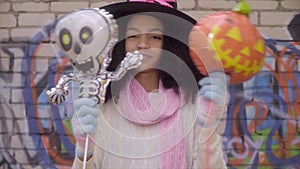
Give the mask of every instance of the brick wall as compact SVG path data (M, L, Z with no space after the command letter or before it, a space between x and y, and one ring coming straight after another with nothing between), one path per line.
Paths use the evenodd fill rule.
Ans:
M49 84L54 84L57 74L69 70L66 59L60 56L52 42L53 22L65 14L78 8L97 7L120 1L104 0L88 0L84 1L72 0L0 0L0 113L1 124L0 129L0 168L6 169L11 168L69 168L74 156L74 141L70 127L70 118L72 114L69 110L72 104L67 102L59 106L49 105L45 96L45 90ZM294 41L287 30L287 26L295 15L300 12L300 0L246 0L252 8L250 20L266 38L267 50L264 68L254 77L245 83L230 86L231 98L226 129L223 140L227 163L230 168L299 168L300 128L300 81L299 42ZM208 14L224 10L229 10L236 4L236 0L178 0L178 8L196 19L200 19Z

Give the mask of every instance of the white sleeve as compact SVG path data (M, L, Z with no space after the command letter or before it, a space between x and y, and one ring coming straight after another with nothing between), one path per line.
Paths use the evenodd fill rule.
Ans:
M193 165L192 169L203 169L201 168L210 169L225 169L227 168L226 163L223 156L222 141L222 136L216 132L213 133L209 138L204 141L206 142L202 142L200 138L201 133L210 132L205 130L207 130L207 129L196 126L196 131L194 139L194 150Z
M82 169L83 167L83 161L81 160L76 156L74 159L72 167L72 169ZM94 154L86 163L86 169L97 169L93 167L94 165Z
M199 169L203 168L208 169L220 169L227 168L226 163L224 159L222 145L222 135L225 129L227 113L227 104L222 107L214 107L210 101L200 98L199 101L198 117L197 122L195 126L194 140L193 157L193 169Z
M197 122L197 125L203 128L207 128L211 130L208 131L214 131L216 128L218 133L223 134L225 127L227 115L228 105L229 102L228 101L222 106L215 106L212 101L210 101L200 96L199 95L198 102ZM230 96L226 96L227 98Z
M104 153L101 148L100 148L96 146L94 150L93 154L90 159L87 160L86 165L86 169L100 169L102 168L103 154ZM83 161L76 156L74 159L72 167L72 169L82 169L83 167Z

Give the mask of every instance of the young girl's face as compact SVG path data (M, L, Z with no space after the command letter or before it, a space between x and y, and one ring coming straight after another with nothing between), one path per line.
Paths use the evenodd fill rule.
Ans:
M161 51L163 46L163 26L160 20L154 17L146 15L136 15L131 18L127 24L126 33L125 48L127 52L132 52L136 50L138 50L143 56L142 64L143 65L139 66L138 70L143 71L148 69L155 68L161 55Z

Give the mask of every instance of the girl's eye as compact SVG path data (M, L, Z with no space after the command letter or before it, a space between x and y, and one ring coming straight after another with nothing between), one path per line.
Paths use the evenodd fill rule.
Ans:
M126 39L132 39L137 38L137 35L131 35L126 37L128 38Z
M155 40L162 40L162 37L158 35L153 35L151 38Z

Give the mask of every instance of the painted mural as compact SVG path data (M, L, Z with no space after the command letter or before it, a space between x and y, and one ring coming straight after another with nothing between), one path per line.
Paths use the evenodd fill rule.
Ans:
M224 141L224 149L226 153L227 164L233 168L239 168L236 166L250 166L247 168L300 168L300 154L299 150L300 144L300 125L299 121L300 113L300 90L299 86L300 82L299 62L300 52L300 42L292 42L278 41L271 39L265 39L268 46L264 68L260 73L250 80L241 85L231 86L231 104L229 108L229 119L227 123Z
M0 168L70 168L74 157L75 142L70 125L70 119L73 113L72 96L64 103L60 105L54 105L49 103L44 91L54 86L62 74L72 71L67 59L58 51L53 48L53 56L45 57L42 49L44 44L53 46L51 36L54 26L51 24L46 26L33 36L30 42L1 44L1 51L6 57L0 56L0 113L1 124L0 129L1 134L0 141ZM224 151L228 167L233 169L240 168L284 168L295 169L300 168L300 63L300 41L283 41L264 37L267 45L266 62L262 71L250 80L244 83L230 86L231 98L226 129L223 140ZM36 71L41 58L48 59L49 64L46 71ZM20 82L21 87L13 85ZM15 108L16 105L22 108Z

